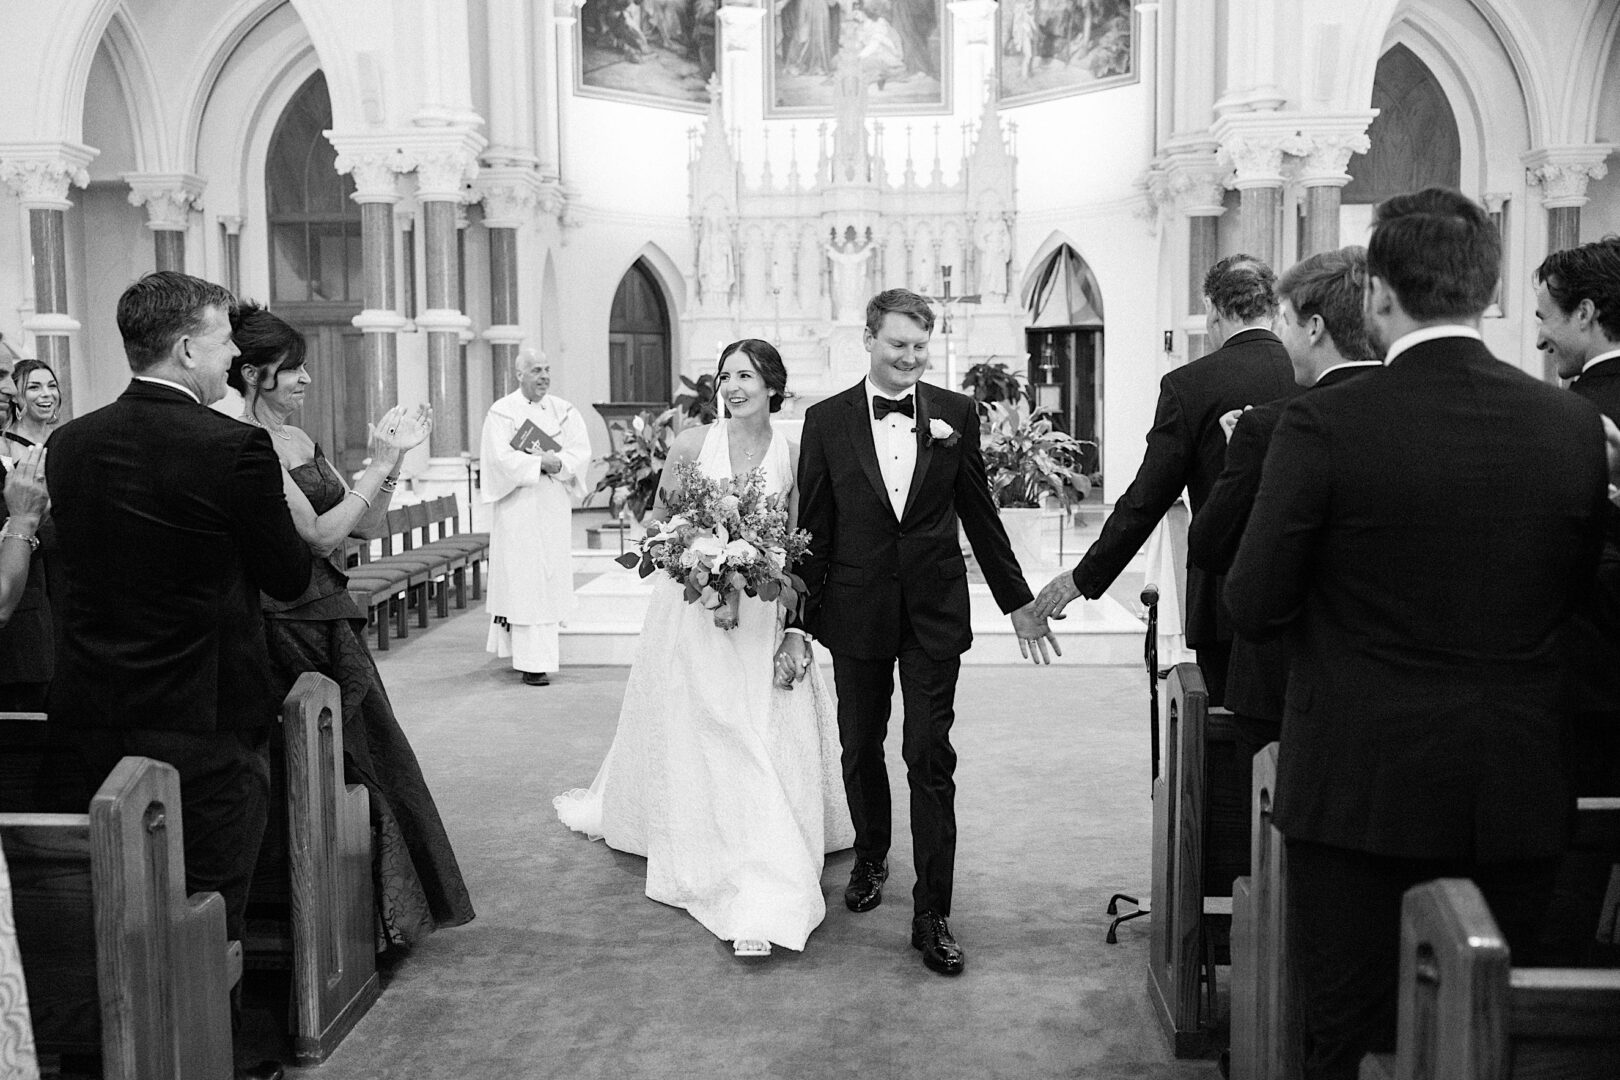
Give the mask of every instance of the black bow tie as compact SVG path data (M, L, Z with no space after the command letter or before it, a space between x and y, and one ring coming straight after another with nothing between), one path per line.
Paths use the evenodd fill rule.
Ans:
M897 412L907 417L915 418L914 397L910 396L897 400L881 396L874 395L872 399L874 420L883 420L890 412Z

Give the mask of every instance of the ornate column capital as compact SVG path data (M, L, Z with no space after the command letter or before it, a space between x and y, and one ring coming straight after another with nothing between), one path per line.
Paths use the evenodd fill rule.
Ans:
M1212 144L1173 148L1156 169L1158 176L1149 178L1149 189L1156 201L1173 205L1180 212L1191 217L1215 217L1224 213L1224 194L1231 168L1220 157Z
M128 199L131 205L146 208L148 217L147 227L154 231L186 231L191 210L200 209L202 193L206 186L206 181L198 176L182 173L125 173L122 177L131 189Z
M1227 185L1241 190L1266 187L1279 188L1284 184L1283 155L1302 155L1308 151L1310 143L1299 132L1299 118L1294 114L1281 114L1269 112L1229 114L1218 119L1210 132L1218 141L1220 159L1230 163L1234 172Z
M477 154L484 146L483 138L468 129L449 139L442 138L405 148L404 153L417 175L417 198L423 201L465 202L469 197L467 186L479 173Z
M355 193L350 197L358 204L381 203L393 205L401 198L399 187L399 173L408 171L409 165L397 152L370 152L354 153L340 152L335 161L337 173L353 175L356 187Z
M217 220L224 228L228 236L239 236L246 219L243 215L220 215Z
M1299 118L1300 135L1302 140L1299 181L1306 188L1323 186L1342 187L1349 183L1348 165L1352 155L1366 153L1370 146L1368 129L1378 110L1368 110L1363 112L1327 115L1307 115Z
M1587 201L1586 190L1589 180L1603 178L1607 173L1606 158L1618 148L1612 144L1592 144L1588 145L1538 148L1527 153L1522 158L1526 166L1528 183L1541 188L1543 206L1548 209L1583 206Z
M69 186L86 187L89 181L87 165L100 152L87 146L67 143L31 143L27 144L0 144L0 180L21 202L25 209L44 209L65 210L71 206L68 196Z
M519 228L533 220L541 205L543 182L535 169L498 167L482 169L473 185L476 200L482 201L484 208L484 225L491 228Z

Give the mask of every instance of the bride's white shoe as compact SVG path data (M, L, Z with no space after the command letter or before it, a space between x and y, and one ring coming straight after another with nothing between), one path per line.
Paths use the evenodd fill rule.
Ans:
M757 957L770 955L771 947L769 940L738 938L734 943L734 954L738 957Z

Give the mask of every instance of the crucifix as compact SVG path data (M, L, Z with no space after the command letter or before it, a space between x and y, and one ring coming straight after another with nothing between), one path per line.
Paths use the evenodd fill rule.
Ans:
M981 304L981 294L952 295L952 266L944 265L939 268L942 290L942 295L926 298L941 307L940 331L944 340L946 360L946 381L948 388L955 390L959 389L955 360L951 346L951 317L954 304Z

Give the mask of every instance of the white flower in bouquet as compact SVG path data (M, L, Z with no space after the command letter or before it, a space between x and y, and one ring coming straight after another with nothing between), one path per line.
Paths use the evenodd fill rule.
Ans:
M724 550L723 561L728 565L735 566L749 564L756 560L759 554L757 549L745 539L737 539L729 541Z

